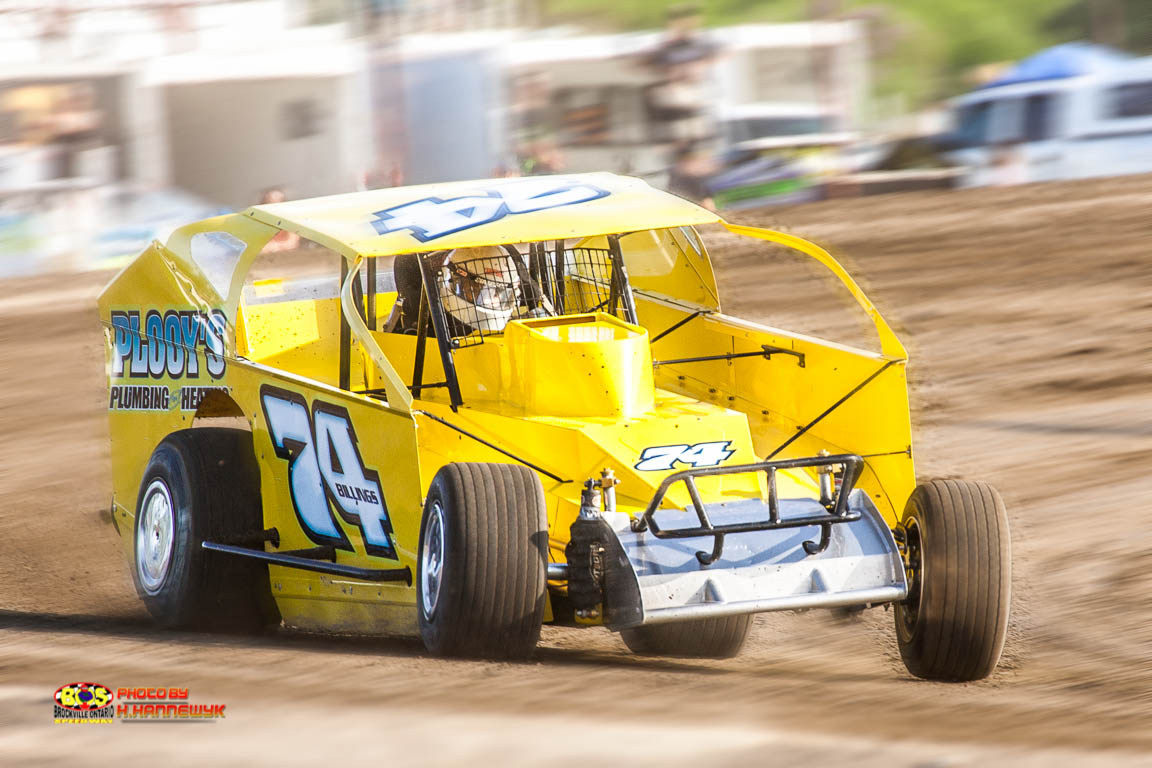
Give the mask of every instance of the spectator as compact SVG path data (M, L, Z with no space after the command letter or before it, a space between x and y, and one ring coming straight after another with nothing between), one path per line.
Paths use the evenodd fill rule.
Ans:
M491 173L491 178L515 178L520 176L519 171L514 167L505 164L501 164L494 167Z
M693 143L683 143L676 148L674 155L674 163L670 171L668 181L668 190L672 193L693 201L710 210L714 210L714 204L708 184L709 180L716 170L715 164L710 156Z
M526 72L519 75L513 83L509 122L512 128L511 145L515 148L517 164L522 175L536 175L554 173L562 169L564 161L556 142L556 127L554 123L551 84L545 72Z
M276 252L296 250L300 245L300 237L297 233L286 231L279 231L264 247L264 252ZM284 189L280 187L270 187L263 192L260 201L260 205L283 203L287 199Z
M387 184L388 187L400 187L405 185L405 174L403 169L399 163L393 163L388 173Z
M1027 159L1023 150L1018 142L1010 141L1003 141L996 146L995 150L989 157L990 184L998 186L1012 186L1027 183L1028 179Z
M514 144L518 146L529 146L541 141L551 141L554 137L553 110L551 104L551 83L546 72L523 72L514 79L509 109Z
M666 130L661 138L682 141L697 141L708 137L712 134L705 107L709 99L705 83L710 67L717 55L716 47L700 30L701 14L696 6L675 6L668 11L666 37L657 49L645 58L645 63L657 73L657 81L648 91L648 104L653 117L665 125Z
M547 175L561 172L564 168L564 159L558 147L552 141L538 141L532 145L528 151L522 151L520 158L520 167L522 174L527 176L536 175Z
M73 178L81 175L81 154L86 150L98 145L103 117L96 105L96 99L92 86L87 83L74 83L67 87L62 98L55 106L55 112L50 119L54 130L53 143L59 148L57 178Z
M375 170L362 172L358 177L356 183L356 191L365 191L369 190L404 186L406 177L403 168L399 162L393 162L386 174L382 169L382 163L378 163Z

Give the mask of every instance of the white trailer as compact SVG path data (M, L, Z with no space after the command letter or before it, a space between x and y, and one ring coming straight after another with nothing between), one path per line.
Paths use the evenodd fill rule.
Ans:
M979 185L1096 177L1152 172L1152 57L1119 62L1089 74L1035 80L983 88L956 99L953 105L954 129L945 140L952 160L969 168L968 185Z

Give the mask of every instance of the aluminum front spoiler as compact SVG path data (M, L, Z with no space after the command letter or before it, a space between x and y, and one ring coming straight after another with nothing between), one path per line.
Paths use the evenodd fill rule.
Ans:
M891 532L865 494L855 489L848 498L848 508L860 518L831 526L831 538L826 550L809 555L803 542L821 538L820 525L728 534L720 559L703 566L696 553L712 549L713 537L656 538L650 530L634 532L625 514L605 515L621 546L614 572L605 592L606 624L615 628L766 611L863 605L896 601L906 598L907 588L902 563ZM707 516L716 526L735 525L765 518L766 504L757 499L707 505ZM780 499L779 519L817 516L826 512L817 501L809 499ZM662 529L694 528L699 519L692 508L660 511Z

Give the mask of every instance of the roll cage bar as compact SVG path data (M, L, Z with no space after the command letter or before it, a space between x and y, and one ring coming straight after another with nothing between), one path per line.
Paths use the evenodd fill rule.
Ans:
M370 279L366 296L355 276L367 260L370 278L376 277L375 255L360 254L343 243L332 243L344 255L347 264L342 269L341 305L341 337L347 341L340 356L340 380L343 388L347 390L352 334L364 341L365 351L373 359L386 381L385 388L364 394L385 394L388 407L403 412L411 412L413 395L422 389L437 386L449 387L453 410L463 403L453 365L444 383L425 384L421 381L426 339L420 345L417 358L421 378L410 387L402 381L377 345L370 340L368 322L375 328L375 312L365 313L365 304L375 309L376 279ZM822 248L798 237L775 231L721 222L726 229L734 234L779 244L803 253L825 266L848 290L873 323L880 342L882 359L887 361L883 368L908 360L905 348L869 299L838 262ZM618 240L631 231L607 236L614 263L619 265L619 273L614 266L613 273L622 275L626 290L618 295L618 300L625 302L628 320L635 322L635 306ZM184 240L197 231L218 228L217 220L208 220L177 232ZM239 301L239 282L241 269L234 278L227 304L234 307ZM701 314L697 311L654 337L663 337ZM441 355L450 357L456 349L441 344ZM874 379L878 372L847 394L845 399ZM311 230L297 227L290 229L311 236ZM428 301L426 286L422 290L421 305ZM254 251L244 263L244 269L255 255ZM427 306L423 310L431 314L433 307ZM778 350L765 349L766 354Z
M451 408L454 412L463 402L454 355L462 347L461 336L454 334L436 282L437 266L432 262L443 250L417 254L421 279L416 325L417 340L410 393L417 398L424 389L444 387L448 390ZM530 243L528 254L522 254L510 243L501 246L513 262L524 293L517 301L521 304L547 306L550 316L570 314L565 304L565 281L568 277L565 240L557 239L554 243L554 258L549 259L545 242ZM638 325L635 301L619 240L629 232L607 235L609 263L608 297L591 309L615 315L622 314L625 321ZM349 279L351 271L346 261L341 263L342 300L348 299L367 329L376 330L377 264L374 258L368 260L366 291L358 279ZM351 327L347 313L341 313L339 373L339 387L346 390L350 388ZM424 373L429 327L437 341L445 378L442 382L424 383ZM502 331L479 332L480 338ZM383 394L375 389L365 394Z

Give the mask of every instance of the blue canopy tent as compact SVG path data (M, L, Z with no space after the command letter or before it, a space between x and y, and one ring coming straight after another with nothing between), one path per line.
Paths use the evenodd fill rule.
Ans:
M1069 78L1101 72L1132 59L1131 55L1104 46L1083 42L1073 42L1057 45L1041 51L1019 62L1000 77L979 87L983 89L1030 82Z

